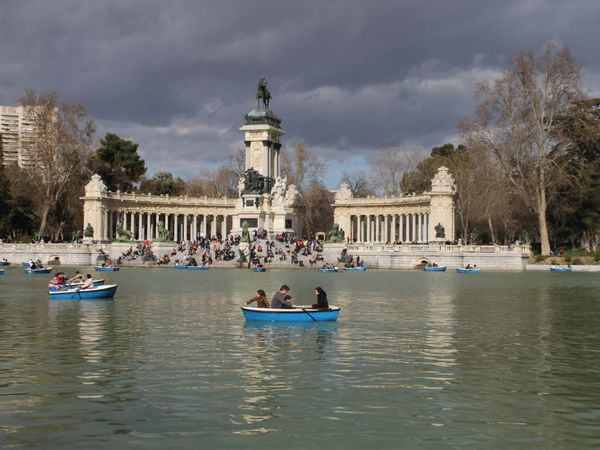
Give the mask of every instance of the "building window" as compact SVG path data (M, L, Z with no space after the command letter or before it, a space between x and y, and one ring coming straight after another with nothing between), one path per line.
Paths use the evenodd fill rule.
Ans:
M291 229L292 227L292 219L286 219L285 222L285 228L287 229Z

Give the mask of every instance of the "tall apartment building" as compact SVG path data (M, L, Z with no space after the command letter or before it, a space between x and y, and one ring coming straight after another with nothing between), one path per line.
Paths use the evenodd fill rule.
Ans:
M35 162L29 145L32 141L35 127L33 119L23 106L19 106L13 107L0 105L0 150L2 153L2 162L4 166L8 166L16 164L22 167L32 166Z

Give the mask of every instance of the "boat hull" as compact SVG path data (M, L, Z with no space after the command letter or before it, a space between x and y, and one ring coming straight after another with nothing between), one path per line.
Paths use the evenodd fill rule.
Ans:
M447 269L447 267L427 267L428 266L424 267L424 269L425 272L445 272Z
M242 307L243 314L247 321L280 322L327 322L336 321L340 312L340 307L333 306L328 310L318 310L309 308L303 309L296 308L294 309L274 309L264 308Z
M574 270L571 268L553 268L555 267L549 269L551 270L549 271L554 272L560 272L562 273L571 272Z
M0 266L9 266L10 264L10 262L6 261L0 261Z
M58 291L49 291L49 295L50 299L61 300L78 300L101 299L109 299L115 296L118 285L115 284L111 285L106 285L84 290L70 289Z
M184 270L188 268L188 266L186 265L175 265L173 268L175 269Z
M4 275L4 270L2 269L0 269L0 275Z
M482 270L478 269L471 269L457 268L456 271L457 273L470 274L480 274Z
M339 269L320 269L320 272L327 273L333 273L338 272Z
M352 268L346 268L345 267L344 272L364 272L368 269L365 267L354 267Z
M256 272L266 272L266 269L264 268L254 268L253 271Z
M189 266L188 265L187 270L202 271L204 271L209 270L209 267L203 266Z
M101 271L105 272L114 271L118 271L121 269L118 267L109 267L95 266L95 271Z
M51 267L45 267L47 268L39 269L26 269L23 271L27 274L47 274L51 272L53 268Z

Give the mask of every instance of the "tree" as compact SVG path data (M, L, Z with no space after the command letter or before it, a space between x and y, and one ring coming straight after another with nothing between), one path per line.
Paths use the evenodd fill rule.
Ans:
M94 122L87 114L83 106L63 100L59 102L58 96L53 90L40 94L28 88L21 100L26 115L32 122L31 134L23 143L23 147L30 157L30 164L25 166L25 172L37 194L35 198L38 206L39 228L40 235L45 235L47 231L49 214L71 187L72 181L79 176L83 161L87 160L91 151L92 137L95 130Z
M340 184L344 183L348 184L352 193L353 197L366 197L375 194L375 190L372 186L369 175L363 171L358 171L354 172L343 172L340 180Z
M401 196L405 191L404 179L403 175L407 172L414 170L416 165L420 158L416 151L405 151L398 147L392 147L378 151L370 165L370 169L372 184L380 193L386 196Z
M118 135L111 133L107 133L96 152L92 164L93 171L101 176L109 191L116 191L129 192L133 190L135 185L140 182L142 177L146 172L145 162L140 156L138 152L139 145L131 141L122 139Z
M519 197L531 212L536 215L542 254L550 254L547 212L551 189L565 172L562 157L565 147L558 120L574 102L582 98L580 67L569 49L560 49L550 43L539 55L530 50L521 52L511 60L510 66L493 82L481 83L478 88L479 103L475 119L468 123L467 146L481 146L488 149L498 163L511 188L511 193Z
M563 241L569 241L573 243L579 240L588 253L600 250L600 98L582 100L574 104L570 110L563 116L559 120L561 132L566 138L566 164L567 171L570 176L563 179L563 183L559 185L551 199L550 221L554 225L556 238Z
M179 177L175 178L173 177L172 173L165 171L159 171L150 179L146 179L141 182L140 191L144 193L148 193L156 195L166 195L173 196L182 195L185 191L185 181Z
M309 150L308 150L303 142L299 140L292 148L292 152L287 151L282 153L281 162L281 175L287 177L287 184L294 184L300 192L309 184L313 181L321 178L324 171L324 164Z

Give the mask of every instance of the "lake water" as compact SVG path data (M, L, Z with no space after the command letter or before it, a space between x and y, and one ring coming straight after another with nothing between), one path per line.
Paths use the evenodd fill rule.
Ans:
M50 301L46 294L47 276L25 276L21 268L10 267L0 279L0 447L5 448L100 448L129 449L204 448L251 449L532 448L600 448L600 274L494 273L467 275L384 270L330 274L309 270L275 270L264 273L225 269L196 272L161 269L126 269L107 275L120 284L114 301ZM296 325L246 323L238 307L260 287L270 295L283 283L289 284L296 304L309 304L316 285L328 291L330 303L343 307L337 323Z

